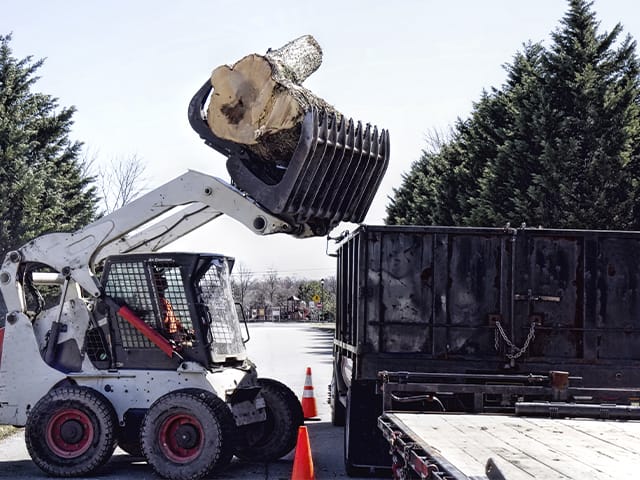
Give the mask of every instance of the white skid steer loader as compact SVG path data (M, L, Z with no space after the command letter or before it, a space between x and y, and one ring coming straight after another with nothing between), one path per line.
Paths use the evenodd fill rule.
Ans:
M283 233L300 237L324 235L340 221L362 222L388 163L388 133L350 122L338 121L319 110L306 115L296 152L276 178L254 167L261 159L251 158L241 147L212 135L202 109L212 89L208 81L195 95L189 107L189 121L206 143L228 157L227 165L233 184L192 170L75 232L46 234L7 254L0 271L0 424L25 426L26 445L35 464L49 475L67 477L90 475L108 460L117 445L129 453L143 456L160 477L175 479L198 479L222 468L234 457L256 461L276 460L293 449L303 416L299 401L290 389L276 380L260 378L246 353L242 329L232 295L229 276L234 260L222 255L194 253L167 253L159 250L178 238L221 215L228 214L259 235Z

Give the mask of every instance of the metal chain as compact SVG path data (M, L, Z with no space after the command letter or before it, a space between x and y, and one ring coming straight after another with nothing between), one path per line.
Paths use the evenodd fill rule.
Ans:
M512 359L516 359L523 355L529 347L530 343L535 337L535 324L532 320L528 335L522 347L520 348L513 344L507 336L500 322L501 321L496 321L495 339L495 349L499 351L499 341L498 332L506 344L514 353L506 353L507 358Z

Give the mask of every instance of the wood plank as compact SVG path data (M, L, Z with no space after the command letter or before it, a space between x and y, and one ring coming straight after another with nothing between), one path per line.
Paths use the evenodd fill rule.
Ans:
M516 467L530 474L535 478L584 478L595 478L606 479L613 478L607 472L606 468L602 468L601 462L587 462L591 455L582 448L576 450L576 445L584 443L584 437L556 420L546 419L534 419L519 417L492 417L493 424L486 427L487 422L480 418L469 416L468 421L472 428L486 428L495 436L514 446L529 461L523 461L499 451L499 458L495 459L499 467L505 462L504 473L510 478L507 473ZM551 472L558 472L554 476Z
M539 439L534 436L529 436L529 427L521 422L516 418L507 420L499 417L481 418L474 418L474 416L467 416L464 420L465 426L471 431L482 431L485 435L477 440L487 442L487 448L495 453L491 456L507 478L550 478L569 479L573 478L571 466L559 465L557 452ZM580 473L590 475L589 470ZM456 419L458 424L460 419Z
M486 462L491 457L509 480L540 478L559 479L585 479L604 480L636 477L640 467L640 422L599 421L595 420L533 418L493 415L386 413L418 443L425 442L428 447L433 448L468 476L483 475Z
M640 466L640 452L637 440L625 434L624 430L617 428L621 422L583 419L529 419L530 424L535 424L538 433L550 447L565 455L567 459L574 459L570 467L580 469L585 465L594 470L591 478L630 478L635 476L633 472ZM584 465L577 465L580 461Z

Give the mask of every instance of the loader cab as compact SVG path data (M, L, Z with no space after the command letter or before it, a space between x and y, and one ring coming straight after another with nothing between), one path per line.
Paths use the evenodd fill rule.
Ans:
M101 278L105 298L123 308L119 311L103 303L96 311L108 320L106 324L108 331L89 333L95 337L110 338L110 352L86 351L95 365L104 368L131 369L176 369L182 361L196 362L208 369L221 364L240 364L247 358L230 284L230 271L233 265L233 259L221 255L178 253L174 254L137 254L112 256L106 260ZM170 344L170 348L158 348L158 337L164 345ZM109 367L100 365L100 361L110 363Z

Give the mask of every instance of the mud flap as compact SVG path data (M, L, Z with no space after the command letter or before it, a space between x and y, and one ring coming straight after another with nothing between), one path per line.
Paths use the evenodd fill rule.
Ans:
M391 469L392 461L388 445L377 425L378 418L382 413L382 396L376 393L376 386L375 381L353 381L348 394L345 431L345 466L350 476L359 476L366 475L370 469Z

